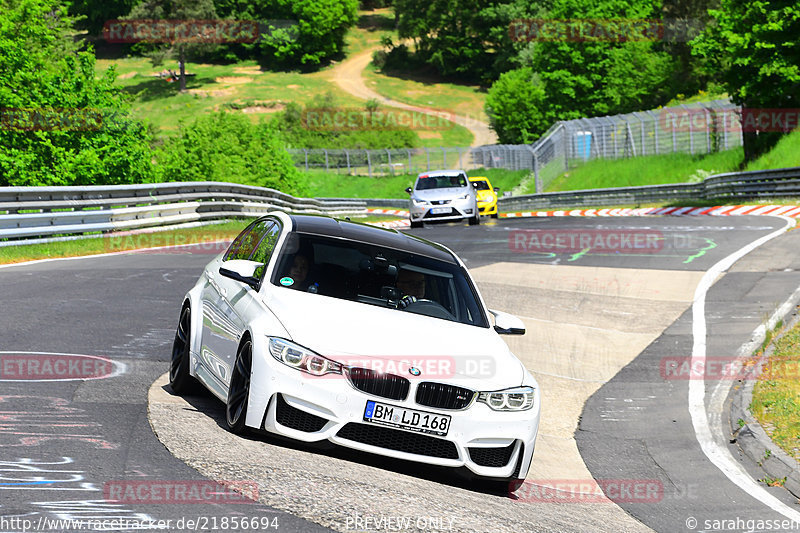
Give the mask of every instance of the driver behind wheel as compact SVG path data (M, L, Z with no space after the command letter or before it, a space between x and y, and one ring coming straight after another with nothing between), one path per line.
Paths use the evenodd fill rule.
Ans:
M420 299L425 297L426 283L424 274L423 273L406 269L401 269L398 274L396 285L400 292L402 297L398 304L399 307L404 308Z

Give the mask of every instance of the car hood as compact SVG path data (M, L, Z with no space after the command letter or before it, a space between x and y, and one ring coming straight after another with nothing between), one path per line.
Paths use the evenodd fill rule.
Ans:
M477 197L479 201L492 201L496 198L495 197L492 191L484 190L480 190L482 191L476 191Z
M414 190L412 196L418 199L428 201L445 200L457 198L470 193L472 189L455 187L453 188L445 188L421 190Z
M263 300L281 322L293 341L320 354L353 366L361 366L403 375L411 379L410 367L415 367L423 373L416 379L447 382L479 390L495 390L521 385L525 374L524 367L493 329L477 327L385 308L275 287Z

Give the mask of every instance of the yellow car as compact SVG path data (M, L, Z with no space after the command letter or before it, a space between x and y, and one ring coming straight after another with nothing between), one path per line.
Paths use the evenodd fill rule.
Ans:
M493 187L487 177L479 177L468 177L476 192L478 209L481 215L489 215L493 218L498 218L497 202L498 198L497 193L500 188Z

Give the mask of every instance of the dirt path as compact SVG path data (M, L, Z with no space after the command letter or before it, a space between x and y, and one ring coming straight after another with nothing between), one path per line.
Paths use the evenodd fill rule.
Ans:
M414 106L385 97L367 87L361 73L370 63L374 50L371 49L351 57L336 66L331 72L331 79L347 92L354 96L365 100L374 99L385 105L416 112L440 115L444 113L454 122L468 129L473 135L473 141L471 146L478 146L497 143L497 136L487 123L480 121L473 117L454 115L447 111L434 109L429 107Z

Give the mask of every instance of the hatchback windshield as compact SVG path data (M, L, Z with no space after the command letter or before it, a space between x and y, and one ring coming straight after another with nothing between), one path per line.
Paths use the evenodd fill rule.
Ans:
M299 233L291 233L284 244L271 283L286 288L398 310L481 327L488 327L487 319L479 303L474 289L461 266L377 245Z
M447 176L420 176L416 183L416 190L424 190L441 188L464 187L467 185L467 181L463 174Z

